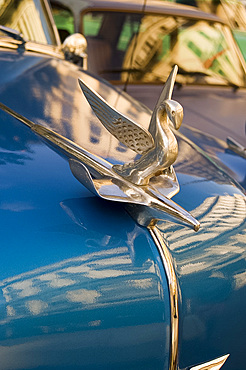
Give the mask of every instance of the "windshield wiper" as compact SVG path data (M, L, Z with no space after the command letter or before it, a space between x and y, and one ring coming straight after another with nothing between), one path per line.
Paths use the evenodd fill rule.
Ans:
M1 25L0 26L0 31L4 33L15 40L20 42L19 47L25 47L26 40L22 34L18 31L14 29Z
M225 82L226 82L228 86L232 87L235 92L240 86L230 81L228 77L224 76L223 77L216 74L214 74L211 70L211 73L200 71L187 71L179 67L178 75L179 74L184 76L195 77L193 78L206 77L216 77L218 80L218 78Z
M179 68L178 73L178 74L186 76L195 77L211 77L211 74L210 74L206 72L196 71L187 71L179 67L177 68Z

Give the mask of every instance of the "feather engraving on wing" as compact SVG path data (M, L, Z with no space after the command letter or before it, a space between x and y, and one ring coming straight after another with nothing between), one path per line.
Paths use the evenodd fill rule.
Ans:
M79 83L82 90L90 105L98 118L107 130L113 135L122 143L132 150L141 155L145 153L154 147L154 141L152 135L146 130L138 124L130 120L125 116L112 107L101 97L94 91L86 85L83 81L79 80Z

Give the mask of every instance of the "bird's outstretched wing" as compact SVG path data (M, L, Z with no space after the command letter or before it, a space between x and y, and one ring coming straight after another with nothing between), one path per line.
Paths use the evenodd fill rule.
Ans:
M139 154L143 154L154 147L154 141L150 133L138 124L132 121L112 107L98 94L86 85L83 81L79 79L79 83L81 88L83 92L94 112L105 128L121 142L134 151Z

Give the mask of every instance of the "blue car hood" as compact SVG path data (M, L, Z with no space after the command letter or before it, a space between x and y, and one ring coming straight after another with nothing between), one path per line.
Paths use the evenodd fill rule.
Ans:
M167 369L169 365L170 331L170 313L168 289L165 272L155 245L147 230L137 225L120 204L108 203L93 196L72 176L67 162L49 148L28 128L4 112L0 112L0 151L1 198L0 202L1 226L1 301L0 352L2 369L56 369L128 368ZM201 220L201 229L198 233L170 222L160 223L159 227L172 254L180 288L180 368L211 360L227 353L231 354L233 369L239 368L236 362L244 356L244 345L240 346L234 338L243 329L245 298L245 198L240 188L227 172L187 137L180 134L179 139L179 156L175 166L181 189L173 199ZM91 112L78 87L77 78L83 78L113 105L144 125L148 125L149 111L104 83L62 61L30 56L19 70L5 75L0 91L0 101L36 123L43 124L97 154L114 161L129 160L134 154L109 135ZM1 64L10 69L7 59L13 57L11 52Z

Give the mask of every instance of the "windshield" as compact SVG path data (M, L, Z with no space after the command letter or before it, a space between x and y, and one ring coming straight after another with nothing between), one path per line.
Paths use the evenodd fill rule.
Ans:
M50 19L46 13L46 9L42 1L38 0L0 0L0 25L2 25L16 30L23 34L24 38L27 40L36 42L42 44L47 44L56 45L56 40Z
M115 12L96 12L85 13L82 18L82 31L88 40L89 69L112 81L125 82L128 78L130 83L164 83L174 64L179 65L179 74L176 82L183 84L205 84L226 85L245 86L245 71L239 58L233 37L228 27L222 24L205 20L194 20L179 16L157 15L146 15Z

